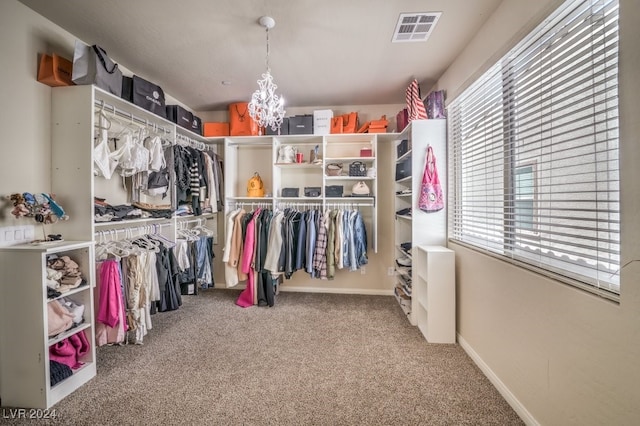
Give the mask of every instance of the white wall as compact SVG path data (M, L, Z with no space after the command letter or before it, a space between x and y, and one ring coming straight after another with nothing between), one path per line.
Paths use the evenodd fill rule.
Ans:
M640 277L640 265L635 261L621 271L621 304L613 303L458 245L451 243L449 247L456 251L457 328L459 341L527 422L548 425L623 425L640 424ZM640 132L638 95L640 87L637 77L640 61L637 45L640 25L640 4L635 0L620 0L621 31L620 54L620 121L622 232L622 264L640 257L640 226L636 215L639 210L640 152L637 136ZM448 102L454 98L480 73L492 64L561 2L557 0L533 2L526 0L505 0L438 82L437 87L446 90Z

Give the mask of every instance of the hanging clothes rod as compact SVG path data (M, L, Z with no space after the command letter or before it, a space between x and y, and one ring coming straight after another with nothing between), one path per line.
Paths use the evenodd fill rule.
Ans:
M197 141L187 136L182 135L177 133L176 138L177 142L182 145L186 145L201 151L209 150L213 148L212 146L199 141Z
M159 126L155 123L149 122L149 120L138 117L128 112L119 110L113 105L107 103L103 100L96 100L94 103L95 107L101 109L105 109L115 114L124 118L129 119L137 123L145 125L151 128L157 132L163 132L167 134L173 133L171 130L164 127Z
M203 217L199 217L201 218L197 218L188 220L182 220L178 219L178 225L184 225L194 223L199 223L197 224L202 225L206 224L206 223L209 218Z
M228 201L229 206L232 207L243 207L247 206L265 208L271 208L272 204L269 202L253 202L233 201Z
M141 234L150 234L159 232L163 227L168 227L172 226L172 223L154 223L156 224L140 225L120 228L114 229L102 230L98 230L94 232L95 236L103 237L112 236L114 237L121 233L128 234L132 232L137 232Z

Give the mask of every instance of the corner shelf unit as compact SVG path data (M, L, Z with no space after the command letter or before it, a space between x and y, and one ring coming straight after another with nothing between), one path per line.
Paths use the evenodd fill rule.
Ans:
M370 247L376 252L378 248L376 195L378 190L377 178L366 176L348 176L349 164L358 161L364 163L368 169L377 169L377 152L378 134L330 134L328 135L289 135L275 136L229 137L225 138L225 191L227 212L239 205L258 206L272 208L283 207L356 208L360 209L366 224ZM247 182L255 172L259 173L265 186L265 197L247 197ZM279 152L281 148L288 145L304 156L304 163L279 163ZM353 185L361 181L369 187L371 196L350 196ZM324 191L327 185L343 185L343 197L328 197ZM340 176L328 176L325 171L328 163L340 163L344 166ZM304 197L304 187L320 187L320 197ZM282 197L282 188L298 188L300 197ZM311 154L316 148L321 161L315 164L309 163ZM372 156L361 156L361 149L369 149ZM384 134L385 140L389 138L389 134Z
M446 192L445 196L445 208L437 212L427 213L419 210L418 205L427 147L431 146L436 157L439 176L442 187L447 189L446 174L447 157L446 152L446 120L413 120L403 131L395 137L395 168L406 168L410 166L410 171L396 177L395 184L395 272L395 283L394 294L403 311L412 325L418 325L419 310L415 287L418 280L416 250L416 246L427 245L445 246L447 241L446 204ZM406 146L405 153L397 148L402 143Z
M93 293L95 282L93 242L61 242L44 245L19 245L0 249L0 289L2 296L0 307L0 392L3 406L48 409L91 379L96 375L96 362L94 330L94 300ZM48 303L59 298L47 299L46 275L47 256L53 255L68 256L78 264L86 284L64 293L61 297L68 297L84 306L83 323L52 338L48 337ZM84 330L91 349L80 360L84 364L78 369L73 371L73 375L52 386L50 384L49 348L58 342Z

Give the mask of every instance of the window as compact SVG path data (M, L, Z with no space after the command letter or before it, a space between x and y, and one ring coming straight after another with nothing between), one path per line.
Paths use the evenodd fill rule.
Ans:
M521 230L534 231L535 186L534 165L519 166L515 170L515 197L514 201L515 215L515 225L516 229Z
M452 240L563 280L569 283L613 299L618 298L620 250L617 65L618 61L618 0L569 0L449 105L450 183L449 235Z

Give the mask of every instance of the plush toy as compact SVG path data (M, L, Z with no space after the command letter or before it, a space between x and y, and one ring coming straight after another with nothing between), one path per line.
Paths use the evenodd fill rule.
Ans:
M14 207L10 214L14 215L17 218L28 216L30 213L30 209L26 205L26 201L23 195L19 193L14 193L6 198L10 199Z
M48 224L57 222L59 219L64 220L69 219L64 210L54 199L54 195L45 193L35 194L36 195L26 192L22 193L14 193L7 197L12 203L14 207L11 212L16 218L25 217L30 217L40 223Z

